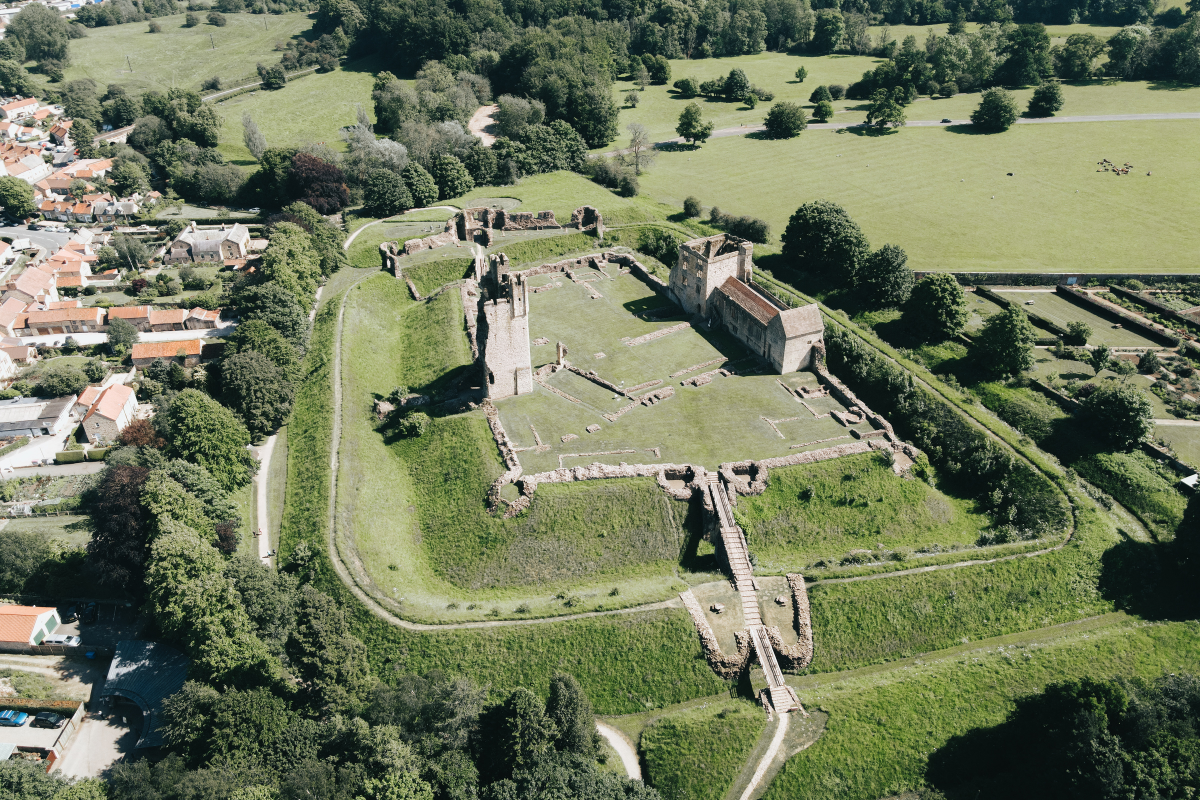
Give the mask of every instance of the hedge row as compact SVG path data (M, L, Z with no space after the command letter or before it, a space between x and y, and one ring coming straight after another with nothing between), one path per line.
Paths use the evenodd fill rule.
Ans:
M924 451L944 479L953 483L958 492L975 498L992 515L999 526L1010 525L1024 536L1044 536L1069 529L1071 518L1068 502L1052 483L966 419L957 408L939 396L916 384L911 375L849 331L833 325L825 327L828 369L839 376L874 409L886 415L900 435Z

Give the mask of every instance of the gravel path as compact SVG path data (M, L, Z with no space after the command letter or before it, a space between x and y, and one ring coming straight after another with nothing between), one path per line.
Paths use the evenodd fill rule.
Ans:
M639 781L643 780L639 761L632 745L619 730L618 730L597 720L596 725L599 734L610 744L620 757L628 777Z
M790 713L780 713L777 718L776 730L770 745L760 761L749 783L741 796L740 800L750 800L770 765L776 757L781 747L788 728Z
M256 491L258 531L258 554L261 560L268 566L272 566L271 556L270 533L271 528L268 511L267 492L268 477L270 466L270 462L277 437L273 434L258 448L259 468L255 479Z

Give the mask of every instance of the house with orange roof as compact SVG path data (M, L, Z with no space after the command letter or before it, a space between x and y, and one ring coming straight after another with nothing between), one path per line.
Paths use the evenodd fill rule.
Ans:
M115 319L124 319L134 325L137 330L143 332L149 332L151 328L150 318L151 308L148 304L136 306L116 307L108 309L107 316L109 324Z
M54 632L62 623L56 608L46 607L11 605L0 605L0 650L24 652L30 647L40 645L48 635Z
M31 116L38 110L39 102L36 98L25 98L8 102L0 105L0 119L9 120L19 119Z
M59 309L78 308L82 308L82 302L76 298L71 300L63 300L55 302L46 303L43 310Z
M137 343L133 345L131 356L134 366L144 368L159 358L170 361L176 361L186 367L191 367L199 364L203 343L201 339L190 339L178 341Z
M70 140L69 132L72 125L72 120L59 120L51 129L49 133L51 139L58 145L67 145Z
M27 269L15 278L10 280L4 287L5 297L15 297L22 300L27 304L37 302L52 302L60 299L58 294L56 280L52 274L38 269Z
M28 311L26 317L26 326L22 335L31 336L99 332L105 329L104 309L94 308L59 308L40 311Z
M186 324L190 311L183 309L151 309L149 316L150 328L153 332L181 331L187 329Z
M89 385L81 392L76 401L72 411L75 418L80 419L87 415L104 390L104 387L96 385Z
M101 445L114 442L124 428L135 418L138 403L134 391L127 385L118 383L109 386L102 391L81 422L82 429L85 436L91 444Z
M33 118L38 121L44 120L51 116L54 112L48 108L40 108L33 114Z
M16 297L9 297L0 304L0 331L6 336L12 337L16 335L15 329L24 328L24 321L25 313L28 303Z
M206 329L211 329L216 327L219 321L220 315L220 310L209 310L196 307L190 310L187 317L184 322L185 328L189 330Z
M9 345L0 345L0 352L9 357L15 364L22 363L32 363L38 359L38 352L36 347L24 345Z

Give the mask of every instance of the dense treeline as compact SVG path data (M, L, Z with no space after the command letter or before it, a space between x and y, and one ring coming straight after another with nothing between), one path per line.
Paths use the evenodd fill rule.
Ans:
M1164 675L1153 681L1134 679L1068 681L1049 685L1044 692L1021 698L1002 725L957 737L931 756L927 781L950 796L987 799L1013 797L1106 800L1110 798L1192 798L1200 785L1200 679L1183 673Z

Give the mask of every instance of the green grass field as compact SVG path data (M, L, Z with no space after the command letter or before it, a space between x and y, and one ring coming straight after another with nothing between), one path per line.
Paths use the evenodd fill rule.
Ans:
M1158 347L1159 343L1130 328L1117 328L1112 320L1053 292L1039 291L998 291L1003 298L1014 301L1043 317L1064 327L1075 321L1082 321L1091 327L1092 332L1088 344L1105 344L1118 347ZM1033 301L1033 306L1026 306L1027 301Z
M881 136L811 130L790 141L773 141L736 137L713 140L697 150L661 154L656 166L642 176L643 192L677 208L688 194L731 213L754 215L770 222L775 237L781 235L789 217L803 202L823 198L843 205L876 247L890 242L907 250L910 266L919 270L1069 272L1122 271L1184 272L1195 269L1188 212L1200 183L1200 163L1188 156L1200 126L1198 120L1016 126L1002 135L980 135L939 128L912 128ZM1096 172L1095 162L1102 158L1136 165L1128 177Z
M664 717L643 730L640 737L639 750L646 766L645 777L647 784L657 789L664 798L678 798L690 800L720 800L739 773L767 722L761 706L750 702L726 701Z
M308 143L323 143L340 152L346 147L339 133L342 127L355 124L357 106L362 105L373 118L373 108L370 96L376 62L371 58L357 62L347 63L330 73L313 73L296 78L281 89L272 91L259 90L238 95L216 102L216 109L223 119L218 148L228 160L253 169L255 162L243 143L242 117L246 113L251 114L271 147L297 146Z
M1196 468L1200 463L1200 426L1166 425L1156 425L1154 435L1166 440L1175 451L1179 459Z
M762 495L740 498L735 514L745 531L749 547L759 559L759 572L809 571L816 560L837 559L854 549L909 549L937 544L942 550L973 546L981 531L991 526L989 517L974 512L973 503L948 496L921 481L899 477L874 454L865 454L823 463L773 470L767 490Z
M587 269L599 299L590 299L589 290L558 273L531 278L531 285L553 287L530 296L530 338L566 343L570 362L615 384L631 387L659 379L676 394L652 406L639 406L611 422L603 417L630 405L631 401L564 369L546 379L548 384L581 401L577 404L535 385L535 392L497 402L507 432L518 446L535 448L534 428L549 450L527 450L519 455L527 474L591 463L694 463L715 469L721 462L786 455L795 451L790 446L838 437L850 442L850 432L832 417L818 418L778 383L781 376L761 373L758 362L729 334L692 327L632 348L623 341L675 325L685 318L681 315L649 322L632 315L669 304L633 275L611 276ZM745 374L717 378L703 387L681 386L680 381L720 367L719 362L672 379L672 373L727 357L731 369ZM818 387L813 373L794 373L781 378L790 386ZM554 345L533 346L533 368L554 360ZM807 401L818 415L842 408L831 396ZM587 433L586 426L600 424L600 432ZM578 438L562 443L562 435L575 434ZM867 431L868 423L852 427ZM803 449L829 446L824 442Z
M0 536L18 533L35 533L63 543L67 548L84 548L91 538L88 517L64 515L56 517L24 518L9 519L0 530Z
M1200 632L1194 623L1145 624L1115 615L1078 628L1034 633L994 642L974 644L881 668L868 669L837 675L789 679L805 706L830 713L824 735L810 748L790 759L764 795L767 800L872 800L922 788L929 759L954 736L1002 722L1018 697L1041 691L1050 682L1089 677L1135 676L1152 678L1166 672L1200 670Z
M278 15L228 14L225 28L205 24L185 29L183 13L155 19L164 29L160 34L150 34L146 21L88 29L86 38L70 41L70 65L65 71L65 80L92 78L102 89L110 83L123 84L133 93L154 89L163 92L173 87L198 90L202 81L217 75L230 87L229 81L254 75L256 63L275 64L280 60L275 44L295 38L311 28L312 20L308 14L292 13ZM40 84L47 80L43 75L34 72L30 77Z

